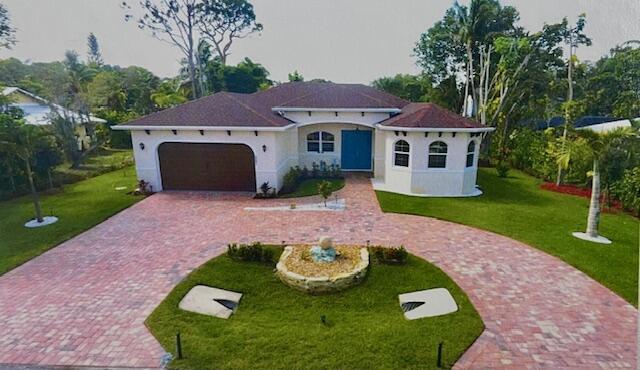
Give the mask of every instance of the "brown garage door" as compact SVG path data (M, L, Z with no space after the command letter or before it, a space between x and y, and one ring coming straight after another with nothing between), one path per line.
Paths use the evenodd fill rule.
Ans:
M163 189L168 190L199 190L222 191L255 191L255 168L253 151L247 146L242 144L192 143L164 143L159 146L158 151Z

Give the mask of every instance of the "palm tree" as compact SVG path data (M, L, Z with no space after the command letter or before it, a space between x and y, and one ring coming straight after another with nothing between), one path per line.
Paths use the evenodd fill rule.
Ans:
M32 165L33 158L39 142L47 136L51 134L43 127L25 124L20 118L3 113L0 122L0 152L4 152L13 154L23 162L25 167L25 172L28 180L35 211L36 220L39 224L44 221L38 194L34 184Z
M610 244L611 240L599 235L598 230L600 218L600 194L601 190L600 177L600 170L599 166L606 154L616 147L620 146L625 141L638 137L637 131L631 128L618 128L607 132L599 133L586 128L575 132L576 136L574 140L566 142L557 160L559 167L565 169L569 166L571 159L580 156L585 156L593 161L592 178L592 188L587 223L586 232L574 232L573 235L578 238L589 241L606 244Z

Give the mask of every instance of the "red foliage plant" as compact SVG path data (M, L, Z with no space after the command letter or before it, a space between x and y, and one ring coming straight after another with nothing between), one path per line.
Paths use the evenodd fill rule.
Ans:
M591 189L567 184L557 185L553 183L546 182L542 184L541 183L540 188L545 190L582 197L587 199L591 197ZM617 200L613 199L610 200L611 207L607 206L607 201L604 193L601 193L600 198L600 202L602 206L602 210L606 212L610 212L614 210L620 210L623 208L621 203Z

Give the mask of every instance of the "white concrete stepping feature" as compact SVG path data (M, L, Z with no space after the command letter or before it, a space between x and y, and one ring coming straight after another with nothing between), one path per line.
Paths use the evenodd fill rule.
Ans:
M234 292L206 286L202 285L196 285L183 298L179 304L179 308L183 310L225 319L228 319L235 310L242 296L241 293Z
M302 204L288 205L268 207L245 207L244 210L249 211L344 211L346 208L346 203L345 199L339 199L337 200L329 200L325 203L323 202L308 204Z
M447 289L443 288L432 289L419 291L399 295L399 300L401 308L405 311L404 315L406 319L410 320L443 315L454 312L458 310L457 304Z

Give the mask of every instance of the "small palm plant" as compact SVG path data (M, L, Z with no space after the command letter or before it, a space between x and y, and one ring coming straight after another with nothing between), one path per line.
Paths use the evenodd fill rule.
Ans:
M601 190L600 177L600 164L605 156L613 149L622 145L625 141L638 138L637 130L630 128L618 128L611 131L600 133L587 129L579 130L575 132L575 138L567 143L561 150L557 158L558 165L564 169L568 168L571 159L579 157L585 157L593 161L593 168L590 173L592 178L592 188L587 223L586 232L573 232L574 236L581 239L606 244L610 244L611 240L599 235L598 230L600 218L600 194Z
M327 206L326 202L329 197L331 196L333 189L332 190L332 185L329 181L323 180L318 185L318 192L322 198L323 198L325 207Z

